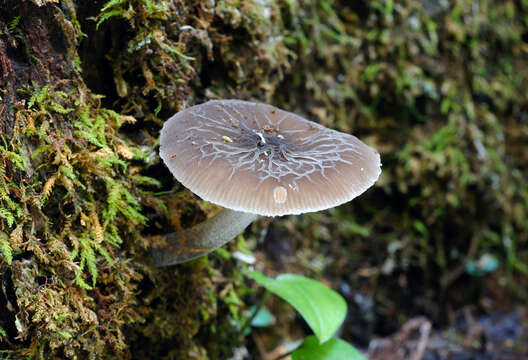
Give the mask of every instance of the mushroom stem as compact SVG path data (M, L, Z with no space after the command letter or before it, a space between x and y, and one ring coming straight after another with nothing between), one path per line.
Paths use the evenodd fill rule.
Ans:
M231 210L224 208L212 218L185 230L183 240L177 232L166 234L168 247L152 249L152 254L154 265L160 267L183 263L205 255L213 251L227 243L243 231L252 222L258 218L259 215Z

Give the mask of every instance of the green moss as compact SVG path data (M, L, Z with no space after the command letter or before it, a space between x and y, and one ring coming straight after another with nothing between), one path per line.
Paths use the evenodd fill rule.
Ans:
M151 190L160 186L160 181L141 174L150 158L144 154L146 143L141 149L118 131L123 124L135 122L134 118L101 107L100 97L92 94L84 87L71 88L64 83L26 88L20 92L27 97L25 104L16 109L13 136L4 140L0 158L3 164L0 185L1 196L0 243L4 271L9 266L17 310L11 310L15 322L5 324L13 328L21 342L8 353L15 355L29 354L34 357L63 356L67 357L88 356L98 359L104 355L127 356L131 351L137 356L145 351L145 357L164 350L170 344L178 343L171 356L182 358L206 352L201 343L193 338L209 323L222 329L227 340L237 329L226 320L233 316L236 320L243 303L231 301L219 307L215 303L220 291L218 284L228 280L212 268L206 259L181 270L181 278L165 271L155 271L141 262L145 248L153 239L140 235L140 230L148 220L139 200L156 208L161 219L168 214L167 208ZM243 284L230 285L230 299L237 299L235 289L244 288ZM176 193L164 195L167 202L177 206L181 201L174 201ZM213 353L229 354L229 347L214 347ZM225 323L216 323L215 316L227 316ZM202 321L202 313L210 318ZM123 336L128 328L128 337Z
M144 1L112 0L105 4L97 18L99 29L117 24L116 19L124 19L132 35L126 44L119 43L108 51L119 53L112 60L117 95L121 98L123 111L139 113L147 120L159 123L158 113L171 114L186 104L194 101L194 89L200 82L199 73L209 84L199 92L205 91L208 96L219 97L233 96L249 98L254 90L269 98L287 70L294 55L285 46L281 32L283 28L279 4L274 1L243 1L220 1L215 4L189 1L184 8L161 1Z
M354 260L341 272L355 274L361 270L363 261L376 275L383 271L388 280L373 274L369 281L356 280L355 286L370 294L384 287L397 304L393 294L430 293L430 307L424 310L434 317L442 311L434 302L439 298L459 305L475 292L462 301L458 295L457 282L463 278L460 264L488 252L500 255L503 269L516 269L508 255L509 249L528 241L525 217L528 213L523 189L528 185L526 178L526 157L519 153L521 139L528 140L518 132L525 128L518 119L525 117L527 65L522 53L527 44L518 36L522 31L526 9L512 4L498 4L488 0L477 12L464 2L424 7L423 3L407 0L394 7L392 2L371 1L346 4L338 1L313 0L298 8L290 5L283 8L283 21L286 25L287 44L299 59L274 96L275 103L311 116L321 123L354 133L380 150L384 165L382 177L375 188L330 217L318 218L319 225L299 221L298 227L308 239L317 238L324 248L336 249L328 256ZM412 290L395 289L391 275L403 273L413 285ZM516 296L524 298L527 292L514 285L523 274L522 269L508 275ZM371 231L371 236L351 235L347 222L356 223ZM492 244L484 234L493 231L499 240ZM308 257L315 261L321 254L319 249ZM326 238L341 245L324 245ZM416 298L416 308L421 306L423 298ZM290 234L302 242L302 235ZM343 254L342 246L350 249Z
M105 291L109 284L104 279L117 276L124 278L136 277L134 267L122 268L118 245L126 238L131 241L138 236L134 228L145 223L146 219L140 212L137 191L130 180L132 175L127 168L130 158L124 150L135 146L121 139L117 131L124 118L100 110L99 100L83 88L70 89L61 83L23 90L30 96L25 106L16 110L13 136L5 141L1 156L4 170L0 181L1 197L0 206L6 216L1 220L0 227L9 233L9 241L2 241L2 248L8 263L22 253L26 254L16 266L12 276L17 295L17 305L28 317L22 320L23 330L18 329L20 340L29 340L34 330L40 331L39 348L43 346L49 350L60 348L67 353L79 352L92 339L100 342L106 336L114 339L97 351L120 351L124 346L120 328L126 323L122 315L116 315L110 326L99 321L95 314L100 305L93 298L96 284L101 284L97 292ZM120 292L121 311L134 319L140 318L132 309L123 288ZM41 276L46 276L46 284L40 285L36 283ZM93 334L86 338L79 335L87 331ZM64 117L75 119L69 123Z
M140 1L118 0L111 0L103 6L100 13L97 17L97 28L116 18L125 19L133 37L125 43L116 44L119 48L119 55L112 60L117 94L123 99L122 107L130 111L143 111L143 116L149 120L157 121L157 115L163 106L170 102L170 106L173 110L189 94L188 87L188 82L196 76L198 63L193 55L196 51L192 44L193 40L192 30L181 31L180 27L184 25L187 17L191 16L188 9L162 1L144 0ZM150 109L150 99L157 104L157 109Z

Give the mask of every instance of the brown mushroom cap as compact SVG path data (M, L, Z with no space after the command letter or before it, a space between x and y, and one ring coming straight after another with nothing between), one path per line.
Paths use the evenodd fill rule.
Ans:
M236 100L215 100L189 108L176 114L165 123L161 133L160 156L177 180L203 199L233 210L268 216L276 216L317 211L333 207L351 200L372 186L382 172L379 153L353 136L330 129L270 105Z

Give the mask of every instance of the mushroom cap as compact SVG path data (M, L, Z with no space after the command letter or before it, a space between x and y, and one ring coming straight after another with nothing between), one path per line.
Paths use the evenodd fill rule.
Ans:
M329 129L294 114L266 104L235 100L215 100L194 106L177 113L166 121L161 131L160 156L176 179L202 199L233 210L268 216L276 216L317 211L333 207L349 201L362 193L376 182L381 172L380 156L378 152L351 135Z

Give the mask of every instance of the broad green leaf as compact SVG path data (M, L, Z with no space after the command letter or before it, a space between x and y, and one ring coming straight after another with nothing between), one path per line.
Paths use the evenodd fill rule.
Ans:
M309 336L304 341L299 348L292 353L292 360L341 360L345 359L350 360L366 360L366 358L354 347L345 341L335 338L329 340L321 344L318 342L317 338L313 336Z
M330 289L320 282L302 276L291 274L282 274L275 279L269 278L258 272L250 272L249 276L272 293L282 298L294 307L302 316L311 328L319 340L319 341L324 342L331 338L343 322L346 314L347 306L345 300L336 292Z

